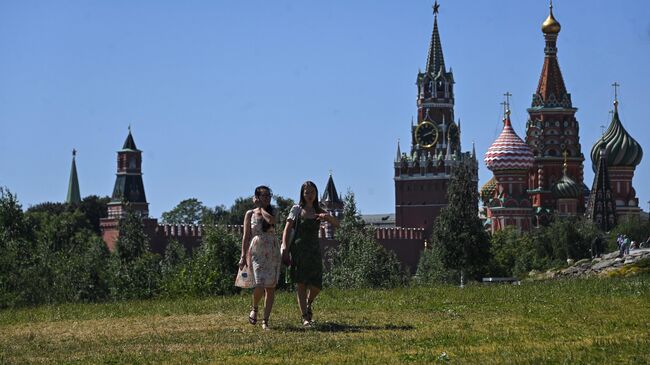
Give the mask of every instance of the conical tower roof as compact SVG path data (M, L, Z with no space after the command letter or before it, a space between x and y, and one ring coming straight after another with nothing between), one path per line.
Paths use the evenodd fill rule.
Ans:
M436 1L433 7L434 15L434 23L433 28L427 60L426 71L428 73L431 75L435 75L442 70L443 74L445 71L445 66L443 53L438 28L437 19L437 15L439 10L439 5Z
M616 205L613 197L613 193L611 188L607 165L607 154L606 150L603 146L598 152L597 167L586 211L587 218L595 223L602 231L609 231L617 224L616 209Z
M122 150L139 151L137 148L132 135L131 131L131 127L129 126L128 130L129 132L127 137L122 148Z
M67 204L77 204L81 203L81 198L76 166L76 151L77 150L73 149L73 156L71 169L67 194L66 201Z
M330 173L327 184L323 193L321 200L321 202L328 205L333 204L337 205L339 204L343 204L337 192L331 173Z
M532 108L552 108L557 107L568 108L572 108L571 96L567 91L560 68L557 56L557 49L556 42L560 29L560 25L553 15L552 4L551 4L548 18L543 22L542 29L546 42L545 53L545 57L536 92L533 96Z

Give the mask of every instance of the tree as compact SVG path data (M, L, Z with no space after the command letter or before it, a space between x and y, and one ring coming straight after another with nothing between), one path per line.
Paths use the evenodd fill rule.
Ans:
M169 224L201 224L203 215L207 208L200 201L195 198L190 198L182 201L170 211L162 213L162 223Z
M125 217L119 222L119 237L116 243L116 249L110 260L112 277L111 289L111 296L116 299L149 298L155 296L158 292L161 279L160 264L160 256L151 252L149 239L145 233L141 217L133 210L127 209Z
M230 207L228 216L228 220L224 223L228 224L237 225L242 225L244 221L244 217L246 212L254 207L253 200L252 196L246 198L240 197L235 200L234 204Z
M326 259L329 265L329 271L325 273L324 281L328 284L336 287L345 288L384 287L394 287L405 283L407 276L394 252L387 250L374 239L374 230L368 228L361 218L356 206L355 198L353 192L348 192L344 199L344 217L341 221L341 225L334 234L339 245L326 253Z
M101 197L94 195L90 195L85 197L84 197L78 207L85 215L92 226L94 231L98 234L101 234L100 223L100 218L106 218L108 214L107 211L107 204L110 202L111 198L107 196Z
M454 269L461 271L461 286L465 272L472 277L477 278L485 272L489 257L489 238L482 225L478 215L478 192L476 184L473 180L473 168L466 164L460 164L455 170L452 176L448 190L448 205L442 209L434 224L431 240L433 246L437 246L440 251L441 259L447 269Z

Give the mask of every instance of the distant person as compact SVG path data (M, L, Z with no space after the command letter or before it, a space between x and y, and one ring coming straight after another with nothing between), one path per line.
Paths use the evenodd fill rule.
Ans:
M624 237L622 234L618 234L620 235L617 235L617 243L619 251L619 257L623 257L624 255L625 250L624 241Z
M630 243L630 239L626 234L624 237L624 256L625 256L629 255Z
M258 186L255 190L253 199L254 209L247 211L244 218L244 231L242 241L242 252L239 264L240 270L246 266L251 265L254 286L251 310L248 319L250 324L256 325L258 315L258 304L265 293L265 302L262 329L269 330L269 320L274 300L274 294L279 276L281 259L279 243L275 235L274 227L275 223L275 211L270 203L272 195L271 190L265 186Z
M603 239L601 235L596 235L592 241L591 244L591 248L590 250L592 254L592 258L595 258L600 257L603 252Z
M318 199L318 191L316 185L309 180L301 185L299 205L293 206L287 218L282 238L282 258L285 263L290 263L289 271L292 282L296 283L297 299L302 318L302 325L309 328L313 323L312 304L322 288L323 265L318 234L322 223L327 222L336 228L339 224L337 219L320 207Z

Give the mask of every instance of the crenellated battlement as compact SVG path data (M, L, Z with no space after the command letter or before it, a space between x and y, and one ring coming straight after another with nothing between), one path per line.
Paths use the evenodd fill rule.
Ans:
M179 224L158 224L155 229L155 233L165 235L163 236L172 238L191 237L202 237L203 233L205 230L206 226L202 224L201 225ZM243 225L226 225L223 226L228 232L243 235Z
M375 238L378 240L393 239L416 240L423 240L425 235L424 234L424 228L415 228L393 227L380 227L375 229Z
M206 227L205 225L171 224L158 224L155 229L155 233L170 238L195 237L202 237ZM375 230L375 238L379 240L390 239L419 240L424 240L424 229L420 228L388 227L377 227ZM228 232L243 235L243 225L227 225L223 226ZM324 229L319 230L319 238L323 239L328 238Z

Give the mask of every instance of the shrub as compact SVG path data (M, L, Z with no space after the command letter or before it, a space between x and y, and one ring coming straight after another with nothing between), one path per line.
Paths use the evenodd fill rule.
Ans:
M387 287L394 287L404 284L407 278L406 274L393 252L387 250L374 240L374 232L366 227L365 223L361 219L357 210L353 192L348 192L345 199L344 217L341 222L341 227L335 232L335 237L338 242L338 246L326 252L326 258L329 268L324 277L325 284L340 288Z
M111 277L110 292L113 299L139 299L153 297L158 293L161 279L160 263L161 257L149 251L150 244L149 239L145 234L141 218L133 210L127 210L125 217L119 222L119 237L116 243L116 249L109 261L109 268Z
M441 256L440 248L438 246L434 246L429 249L425 249L422 253L419 260L416 275L414 279L417 284L424 285L431 285L437 283L455 283L460 274L457 270L450 270L445 268Z

